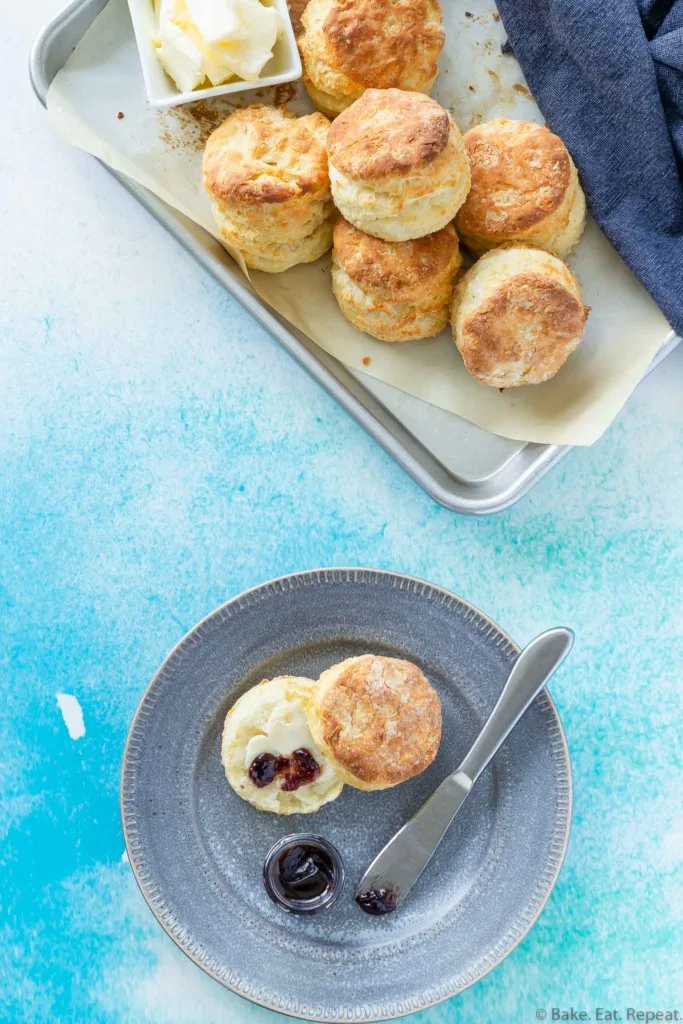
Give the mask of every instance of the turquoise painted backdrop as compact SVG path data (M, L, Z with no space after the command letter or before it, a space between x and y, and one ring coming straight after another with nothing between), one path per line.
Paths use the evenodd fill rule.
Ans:
M676 353L641 389L604 440L590 450L575 451L523 501L500 517L458 518L430 501L327 396L93 163L52 138L26 85L24 63L28 42L54 4L41 0L14 14L2 41L10 91L2 109L4 173L10 199L3 221L0 359L0 676L2 684L0 848L0 1019L9 1023L212 1024L277 1020L219 988L181 955L153 921L125 861L117 804L119 762L128 725L142 690L166 652L196 620L235 593L278 574L330 564L386 566L427 578L477 603L521 643L550 624L567 623L578 633L571 665L553 691L567 731L574 767L575 816L568 856L558 885L536 928L502 966L459 999L420 1015L420 1024L526 1024L542 1009L604 1009L677 1010L683 1015L683 845L681 749L683 490L683 352Z

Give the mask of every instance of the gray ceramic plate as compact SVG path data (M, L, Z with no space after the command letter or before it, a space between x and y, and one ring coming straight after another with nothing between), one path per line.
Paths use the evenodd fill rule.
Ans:
M195 627L168 656L144 695L129 734L122 771L122 816L129 858L142 892L157 918L181 949L213 978L256 1003L305 1019L365 1021L387 1019L416 1011L462 991L492 969L517 945L539 914L556 880L567 842L570 821L571 789L568 753L557 711L545 692L534 703L477 784L430 865L399 912L381 919L362 914L351 901L355 883L373 856L459 762L494 704L518 649L498 627L470 605L446 591L400 574L360 569L331 569L291 575L256 588L225 604ZM407 658L420 665L441 696L445 731L439 755L428 772L388 792L362 793L347 786L339 798L314 815L279 816L261 813L239 799L226 783L220 761L220 738L225 712L240 694L263 678L287 673L314 677L334 662L367 651ZM269 901L260 878L265 853L278 838L294 831L314 831L330 839L342 853L347 870L346 888L333 908L310 919L288 915Z

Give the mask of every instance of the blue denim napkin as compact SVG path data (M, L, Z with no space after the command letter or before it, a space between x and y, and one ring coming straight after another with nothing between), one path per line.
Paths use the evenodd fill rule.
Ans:
M683 335L683 0L496 0L513 49L538 104L552 130L562 137L575 160L594 218L630 268L642 282L678 334Z

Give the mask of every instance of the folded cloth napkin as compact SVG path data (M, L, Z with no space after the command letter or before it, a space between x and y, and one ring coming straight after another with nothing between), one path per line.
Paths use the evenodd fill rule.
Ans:
M499 11L513 49L536 100L550 127L563 138L575 161L595 219L629 267L642 282L678 334L683 335L683 0L497 0Z

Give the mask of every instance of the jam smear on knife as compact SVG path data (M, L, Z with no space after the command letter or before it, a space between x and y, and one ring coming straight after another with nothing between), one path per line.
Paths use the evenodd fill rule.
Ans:
M362 910L369 914L378 915L389 913L396 909L396 895L393 890L386 888L380 888L360 893L355 897L355 901Z

